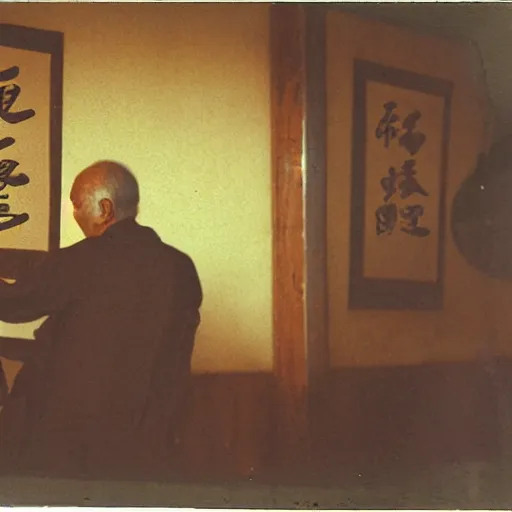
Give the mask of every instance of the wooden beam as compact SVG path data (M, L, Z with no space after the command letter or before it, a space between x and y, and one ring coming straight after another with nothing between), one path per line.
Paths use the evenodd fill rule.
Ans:
M273 4L270 11L272 139L273 240L274 371L278 382L278 413L277 424L280 453L288 464L303 454L308 439L307 400L308 380L304 296L304 203L303 198L305 102L304 10L301 4Z

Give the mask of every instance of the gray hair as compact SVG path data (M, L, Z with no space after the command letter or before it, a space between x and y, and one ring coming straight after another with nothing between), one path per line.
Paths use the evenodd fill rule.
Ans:
M138 212L139 198L139 189L137 180L131 171L125 166L117 162L111 161L99 161L88 168L98 170L100 179L93 184L88 186L87 200L92 211L97 215L99 208L99 204L102 199L108 199L112 201L117 219L120 220L131 217L136 217Z

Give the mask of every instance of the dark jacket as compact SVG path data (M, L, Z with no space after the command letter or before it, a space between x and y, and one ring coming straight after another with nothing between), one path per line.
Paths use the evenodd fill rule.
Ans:
M100 237L87 239L53 254L37 269L12 285L0 284L0 320L18 323L50 315L36 334L36 343L40 344L39 354L27 363L16 379L10 398L0 416L0 463L23 470L30 469L68 474L128 476L130 472L141 473L163 470L169 456L169 433L178 418L180 404L185 392L202 297L201 286L192 260L185 254L163 243L152 229L140 226L134 220L125 220L112 226Z

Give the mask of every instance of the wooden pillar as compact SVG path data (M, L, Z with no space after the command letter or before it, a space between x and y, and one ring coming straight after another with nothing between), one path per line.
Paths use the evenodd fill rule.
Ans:
M272 118L274 253L274 370L278 383L278 414L277 421L280 452L289 469L293 463L310 463L310 401L317 397L318 384L328 367L326 256L326 168L325 133L326 129L325 100L325 10L299 4L276 4L271 7L271 52Z
M303 199L305 91L304 30L304 10L300 4L273 4L270 13L271 82L272 134L273 248L274 371L278 381L277 434L279 453L283 458L283 462L288 463L302 459L308 439L307 404L307 393L308 379L304 313L304 203Z

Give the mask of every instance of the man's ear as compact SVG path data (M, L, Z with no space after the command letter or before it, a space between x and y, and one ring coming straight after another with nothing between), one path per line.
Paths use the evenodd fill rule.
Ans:
M115 212L114 211L114 207L112 201L109 199L105 198L100 200L100 204L101 216L104 222L110 222L114 217Z

